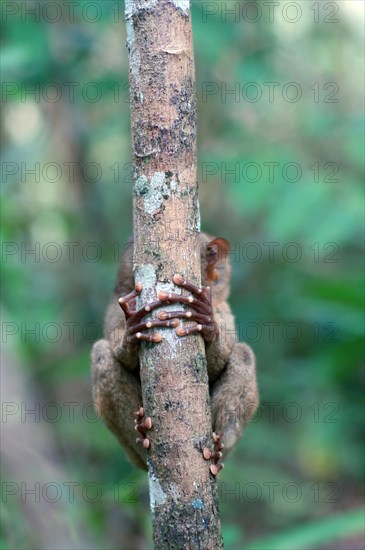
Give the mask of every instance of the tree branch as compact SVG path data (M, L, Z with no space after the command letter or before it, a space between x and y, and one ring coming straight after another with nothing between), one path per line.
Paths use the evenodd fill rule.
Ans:
M182 293L172 282L173 275L178 272L198 286L201 282L200 261L198 185L196 179L196 110L193 49L189 0L126 0L127 45L129 52L134 175L134 264L135 280L143 284L140 306L156 300L158 291ZM168 548L220 549L222 545L216 483L202 454L203 448L212 446L209 390L204 343L200 334L179 338L172 328L157 329L164 337L160 343L141 342L140 361L144 408L154 424L149 436L151 443L148 461L149 485L155 547L161 550ZM176 306L166 306L162 310L176 310Z

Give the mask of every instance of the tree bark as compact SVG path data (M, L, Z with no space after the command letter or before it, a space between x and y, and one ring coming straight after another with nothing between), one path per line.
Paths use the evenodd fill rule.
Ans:
M201 283L200 261L198 185L196 179L196 110L193 48L189 0L126 0L127 47L129 51L132 134L134 169L134 266L135 280L143 284L140 306L157 299L157 291L182 293L172 282L173 275L177 272L197 285ZM154 542L156 549L218 549L222 547L216 481L202 455L202 448L212 446L209 390L204 343L200 334L179 338L173 328L156 329L164 337L160 343L141 342L140 361L143 403L147 415L152 418L153 426L148 435L151 442L148 459L148 470ZM176 304L162 309L184 309Z

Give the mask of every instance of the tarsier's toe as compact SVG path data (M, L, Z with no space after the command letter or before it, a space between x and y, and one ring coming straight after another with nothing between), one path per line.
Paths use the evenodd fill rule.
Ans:
M141 444L145 449L148 449L150 446L150 440L147 438L136 438L136 442L137 444Z
M150 430L152 427L152 418L148 417L144 419L144 410L141 406L139 410L135 414L136 418L135 419L135 430L139 432L142 436L141 438L137 438L136 441L139 445L140 444L147 450L150 446L150 441L146 434L146 430Z
M213 439L214 445L212 450L207 447L203 449L203 456L205 460L213 460L213 464L210 465L210 471L215 477L224 467L224 463L219 462L223 455L221 451L224 447L224 444L220 442L220 440L223 434L219 435L213 432Z
M218 463L220 464L212 464L210 467L210 472L215 476L224 468L224 464L222 463Z

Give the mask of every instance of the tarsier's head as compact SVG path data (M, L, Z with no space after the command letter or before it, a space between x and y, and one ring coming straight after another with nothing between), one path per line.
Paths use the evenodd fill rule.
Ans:
M201 257L202 279L202 284L212 288L212 295L213 303L218 303L227 299L229 293L231 268L229 258L230 244L223 238L218 238L202 233L200 235Z

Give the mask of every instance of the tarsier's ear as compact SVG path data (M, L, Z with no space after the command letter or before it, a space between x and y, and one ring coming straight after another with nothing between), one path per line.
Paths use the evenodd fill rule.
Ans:
M215 267L218 264L223 263L226 259L230 250L230 246L227 240L223 238L216 238L208 243L206 251L207 269L207 276L209 280L214 281L218 279L218 273Z

